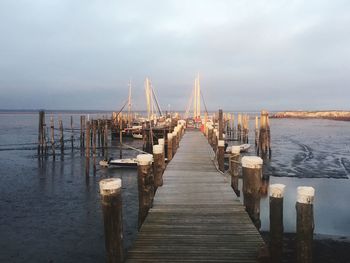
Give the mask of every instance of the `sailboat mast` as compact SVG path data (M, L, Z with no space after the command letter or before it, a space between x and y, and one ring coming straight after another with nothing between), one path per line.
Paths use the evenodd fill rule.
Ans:
M145 83L145 90L146 96L147 108L148 118L150 121L151 107L150 97L149 86L149 80L150 79L146 78Z
M194 109L193 118L196 119L197 115L197 79L195 79L194 86L194 100L193 105Z
M128 127L131 127L131 80L129 80L129 86L128 84L129 88L128 103Z
M200 86L199 75L198 73L197 80L197 117L199 117L199 119L201 115L200 108Z

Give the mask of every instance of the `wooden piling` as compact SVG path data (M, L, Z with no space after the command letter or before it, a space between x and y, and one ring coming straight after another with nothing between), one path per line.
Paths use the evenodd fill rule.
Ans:
M237 140L240 141L242 140L242 114L239 113L238 115L237 122Z
M39 111L39 119L38 136L38 147L37 151L38 155L39 156L44 154L44 149L45 135L44 137L45 131L45 112L43 111Z
M240 166L240 146L233 146L231 147L230 164L231 182L231 186L234 191L239 198L240 195L240 191L238 187L239 176Z
M54 119L52 115L50 118L50 133L51 147L52 151L53 159L55 159L55 146L54 131Z
M217 157L219 169L221 172L225 172L224 162L225 146L225 141L223 140L218 140L218 150Z
M213 137L213 127L214 126L210 125L208 127L208 141L209 145L213 147L213 139L212 141Z
M140 229L148 213L148 212L152 205L152 201L154 193L154 180L151 169L153 155L149 154L141 154L137 155L138 167L138 190L139 202L138 225L138 229Z
M309 263L313 262L312 252L312 248L314 227L313 204L315 191L313 187L302 186L297 188L297 197L296 208L297 218L296 222L297 228L296 244L297 250L297 263Z
M285 185L281 184L273 184L269 186L270 190L270 195L269 199L270 207L270 253L271 263L278 263L282 262L283 242L283 200Z
M163 150L162 151L162 177L163 179L163 174L165 170L166 166L165 157L165 140L164 138L160 138L159 140L158 138L158 144L161 145Z
M60 136L60 140L59 138L60 143L61 157L63 157L64 153L64 139L63 124L61 117L59 119L59 126Z
M176 150L177 140L177 133L178 132L174 131L172 133L172 154L173 156L175 155L177 148Z
M259 191L261 186L262 176L262 167L263 161L260 157L254 156L244 156L242 159L243 186L244 204L248 213L257 229L260 229L261 225L260 216L260 193Z
M75 150L74 149L74 135L73 120L73 116L70 116L70 120L71 136L71 151Z
M80 116L80 143L81 151L85 146L84 147L85 142L85 116Z
M259 135L259 119L257 115L255 118L255 147L258 147Z
M163 170L163 146L161 145L154 145L153 148L153 165L154 183L154 190L155 192L158 187L163 185L163 180L162 176Z
M124 258L123 239L123 229L122 210L121 179L117 178L110 178L99 181L102 207L104 224L105 244L107 255L107 263L122 263Z
M218 132L219 130L219 135L218 140L223 140L224 123L223 118L223 113L222 109L219 109L219 115L218 113L219 119L219 127Z
M260 123L259 138L259 142L258 144L259 146L257 150L257 155L261 156L263 159L267 158L267 154L271 159L271 155L270 136L270 131L268 113L267 111L263 110L261 113Z
M93 161L93 172L95 176L96 173L96 133L97 123L98 122L94 121L92 123L92 145Z
M105 121L104 126L104 154L106 155L104 155L107 160L108 160L109 156L108 155L108 125L107 121Z
M213 130L212 142L213 146L212 146L215 154L217 152L217 148L218 134L218 130L216 129Z
M85 141L86 139L85 146L85 174L88 178L90 170L90 121L87 121L85 127L86 128L85 135Z
M173 152L172 147L173 144L172 139L172 133L168 133L167 136L167 156L168 162L170 162L173 156Z
M119 154L121 160L123 157L122 149L123 139L123 123L122 118L120 118L119 129L119 142L120 140L119 149Z
M242 122L243 126L242 139L243 143L248 143L249 141L249 116L247 115L243 115L243 119Z

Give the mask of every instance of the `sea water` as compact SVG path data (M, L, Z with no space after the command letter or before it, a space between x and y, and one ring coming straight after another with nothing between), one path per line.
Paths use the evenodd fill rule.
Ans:
M62 156L57 148L55 161L51 155L41 161L37 156L36 145L38 134L38 113L28 112L7 113L1 112L0 117L0 262L105 262L105 255L103 226L98 183L102 178L117 177L122 179L123 216L125 247L129 248L136 237L138 204L137 187L137 169L105 168L97 167L96 175L91 171L89 176L85 177L85 158L80 150L67 148ZM349 167L350 159L350 122L321 120L271 119L272 158L266 165L265 173L270 176L269 183L283 183L287 185L284 201L284 218L285 232L295 232L295 215L296 187L302 185L313 186L316 190L314 207L315 211L315 233L350 237L350 211L348 201L350 197ZM57 116L61 116L65 129L70 128L70 116L73 116L74 128L79 129L80 120L79 116L86 113L73 113L64 112L53 114L57 128ZM268 230L268 196L261 198L261 210L262 230ZM125 138L125 143L141 149L143 142ZM110 113L90 113L89 118L110 117ZM138 152L127 150L123 150L123 157L134 157ZM75 146L79 146L79 130L74 132ZM119 157L119 148L108 152L115 157ZM254 142L253 122L251 124L250 142ZM71 133L66 132L65 139L70 139ZM49 123L50 114L46 114L46 123ZM247 153L253 155L255 151L254 147ZM113 141L113 146L118 146L118 142Z

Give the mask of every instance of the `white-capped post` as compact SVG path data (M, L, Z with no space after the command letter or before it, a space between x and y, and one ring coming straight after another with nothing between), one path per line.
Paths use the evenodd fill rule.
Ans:
M271 262L274 263L281 262L282 258L283 240L283 200L285 188L285 184L271 184L269 188L270 213L270 252Z
M155 191L156 191L158 187L163 185L163 180L162 176L163 172L163 146L161 145L154 145L153 148L153 165L154 183L154 187Z
M244 204L248 213L257 229L260 229L261 225L260 216L260 189L262 182L262 169L263 161L260 157L254 156L244 156L242 159L243 184Z
M107 263L119 263L123 262L123 232L122 209L121 185L122 185L121 179L117 178L102 179L99 184L103 214L104 225L105 243L106 250L107 254Z
M297 226L297 235L296 239L297 245L297 262L300 263L309 262L313 262L312 249L314 226L313 206L314 200L315 190L313 187L301 186L297 188L297 199L296 206L297 218L296 222Z
M138 225L138 229L140 229L148 213L148 212L152 205L154 194L154 178L152 173L152 169L153 156L150 154L141 154L137 156L138 168L138 190L139 202Z
M218 152L217 157L219 169L221 172L225 172L224 163L224 155L225 141L223 140L218 140Z

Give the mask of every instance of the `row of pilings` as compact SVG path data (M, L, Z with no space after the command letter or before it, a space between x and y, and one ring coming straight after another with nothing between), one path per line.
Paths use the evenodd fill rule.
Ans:
M265 196L269 193L270 209L269 213L270 217L269 250L270 258L270 262L282 262L283 258L283 203L284 193L286 186L282 184L272 184L269 186L268 176L263 175L263 164L266 159L271 157L271 146L270 125L267 111L262 111L260 118L260 126L258 130L258 119L256 116L255 127L256 152L258 156L241 156L241 149L239 145L235 145L228 149L229 157L229 170L225 171L224 163L225 153L225 138L227 138L224 133L225 118L222 110L218 111L218 127L215 127L215 120L214 125L210 124L206 125L203 131L215 153L218 170L224 173L228 172L231 177L231 186L236 195L240 197L240 191L238 187L239 178L242 178L243 203L252 221L259 231L261 227L260 212L260 203L261 197ZM313 207L315 189L307 186L298 186L296 196L296 248L295 261L299 263L312 263L312 247L314 226Z
M137 155L138 167L137 171L138 175L138 193L139 199L138 222L139 231L148 214L150 208L152 207L154 198L157 188L163 186L163 176L166 166L175 155L185 131L184 121L179 121L179 124L172 129L162 138L158 138L158 143L153 145L152 150L154 154L141 154ZM107 254L107 262L112 263L120 263L124 261L125 257L124 253L123 240L122 200L121 196L122 182L118 177L100 180L100 190L104 222L105 243Z

